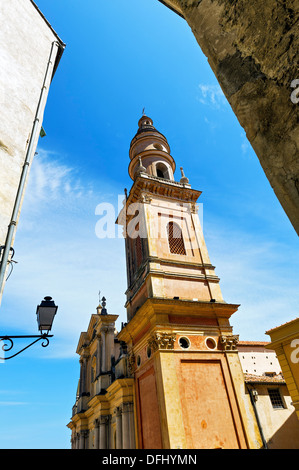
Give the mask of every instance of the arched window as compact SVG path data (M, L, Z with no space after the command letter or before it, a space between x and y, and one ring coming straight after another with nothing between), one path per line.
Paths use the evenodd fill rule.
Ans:
M169 174L167 166L160 162L156 164L156 173L158 177L162 178L169 179Z
M169 244L170 252L175 254L186 255L186 253L181 227L180 229L179 225L173 222L169 222L167 226L168 240Z

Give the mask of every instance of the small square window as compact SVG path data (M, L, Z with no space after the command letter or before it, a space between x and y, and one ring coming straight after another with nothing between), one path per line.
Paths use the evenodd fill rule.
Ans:
M275 409L281 409L285 408L284 403L281 396L280 392L278 388L274 389L268 389L269 396L273 407Z
M276 373L274 372L265 372L265 374L264 372L265 376L270 377L275 377Z

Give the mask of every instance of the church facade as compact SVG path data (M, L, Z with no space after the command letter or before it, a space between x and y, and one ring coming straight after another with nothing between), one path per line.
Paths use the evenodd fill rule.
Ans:
M115 329L116 316L107 312L105 298L98 307L96 314L92 315L87 331L81 334L77 350L81 367L78 391L70 423L72 449L181 449L226 448L235 449L262 448L263 444L252 405L244 384L244 376L237 349L238 335L233 334L230 318L240 306L225 302L222 296L219 279L210 260L197 211L197 202L201 192L192 188L182 168L180 181L174 180L175 164L166 137L155 128L151 119L143 114L138 123L138 130L131 142L129 153L129 174L133 182L116 222L124 228L128 286L126 293L127 321L118 333Z

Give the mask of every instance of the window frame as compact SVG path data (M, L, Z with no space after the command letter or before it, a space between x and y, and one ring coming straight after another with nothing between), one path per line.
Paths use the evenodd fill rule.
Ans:
M269 398L273 409L276 410L286 409L286 405L282 395L279 387L271 387L267 388ZM271 393L277 393L277 394L279 397L272 396L271 398Z

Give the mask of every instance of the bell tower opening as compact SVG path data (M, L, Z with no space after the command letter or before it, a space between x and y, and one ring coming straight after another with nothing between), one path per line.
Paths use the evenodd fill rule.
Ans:
M164 178L164 174L162 170L159 168L157 168L156 173L157 171L157 176L161 178Z
M168 167L167 166L166 164L159 162L157 162L155 167L156 169L156 173L157 177L170 180Z

